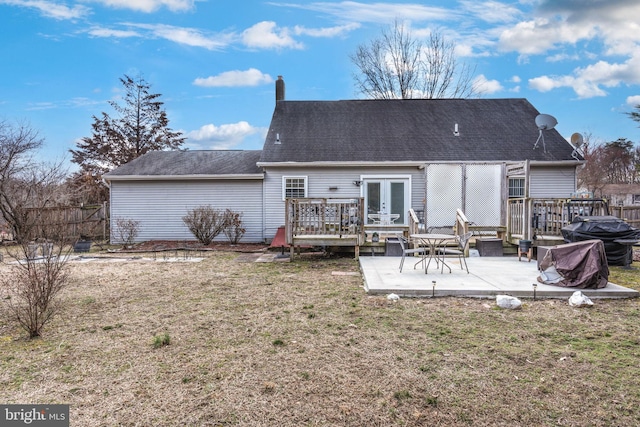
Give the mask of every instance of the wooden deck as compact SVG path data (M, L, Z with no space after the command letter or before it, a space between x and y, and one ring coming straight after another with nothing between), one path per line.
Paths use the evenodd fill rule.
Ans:
M286 199L286 225L284 231L284 240L293 257L296 247L352 247L357 259L361 246L366 245L375 253L384 252L384 240L399 232L413 234L428 230L428 224L421 224L412 208L408 211L409 224L365 224L364 198L350 199ZM476 237L490 235L502 239L506 251L517 246L520 240L533 240L533 246L551 246L564 243L561 230L577 216L609 215L608 205L604 199L552 199L514 198L507 201L506 224L485 225L469 223L463 211L458 209L452 221L454 232L460 235L470 231ZM371 242L371 237L376 232L381 243Z

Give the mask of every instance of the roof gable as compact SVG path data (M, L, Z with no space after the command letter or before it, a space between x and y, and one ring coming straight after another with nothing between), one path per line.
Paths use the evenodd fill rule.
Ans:
M545 151L541 139L536 150L534 146L540 135L534 120L539 113L526 99L430 99L390 100L304 101L277 101L261 158L260 163L301 162L404 162L457 161L519 161L526 160L553 161L576 160L572 157L573 147L554 129L543 131ZM457 124L458 134L454 133Z

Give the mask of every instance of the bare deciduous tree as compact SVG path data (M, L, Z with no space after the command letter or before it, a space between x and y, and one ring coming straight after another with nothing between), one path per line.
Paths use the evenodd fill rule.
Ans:
M590 133L584 134L584 142L581 148L585 162L583 166L578 169L578 188L584 188L595 195L600 196L605 185L608 183L606 178L605 149L603 144L598 144Z
M376 99L400 99L421 98L425 99L446 98L466 98L476 95L478 90L473 83L474 70L468 64L458 62L455 51L455 44L445 39L441 33L432 32L424 43L414 38L408 29L396 21L389 30L384 30L380 38L372 40L368 45L360 45L350 58L361 74L353 74L360 92L368 97Z
M15 238L20 242L43 236L32 236L38 222L38 211L50 206L66 201L66 192L63 183L67 173L61 162L48 164L35 161L33 155L41 147L43 142L36 131L28 125L23 123L12 124L6 121L0 121L0 213L11 229Z
M9 253L19 261L12 266L10 274L2 276L0 280L0 285L5 293L3 300L7 306L10 319L15 321L33 338L41 336L43 328L59 311L62 305L58 297L60 293L68 284L68 274L65 267L67 263L71 247L64 237L64 225L58 225L38 224L40 228L48 229L47 235L57 236L57 240L41 239L37 242L28 242L24 241Z

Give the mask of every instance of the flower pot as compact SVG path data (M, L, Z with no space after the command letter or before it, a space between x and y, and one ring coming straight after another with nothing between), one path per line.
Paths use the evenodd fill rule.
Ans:
M528 252L529 250L532 246L532 241L530 240L519 240L519 248L521 252Z
M532 253L534 251L531 250L532 246L532 241L530 240L519 240L518 251L518 260L520 261L523 254L526 254L527 258L529 262L531 261Z
M79 252L89 252L91 245L91 241L89 240L86 241L82 240L81 241L77 241L74 245L74 252L78 253Z

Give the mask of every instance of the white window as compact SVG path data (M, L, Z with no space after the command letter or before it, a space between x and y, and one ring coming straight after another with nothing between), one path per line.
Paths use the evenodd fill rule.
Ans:
M283 176L283 199L292 198L307 198L307 176Z
M633 203L636 204L640 204L640 194L633 194Z
M525 196L525 178L509 178L509 198L521 198Z

